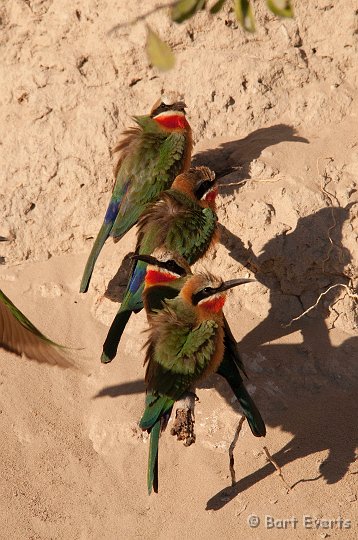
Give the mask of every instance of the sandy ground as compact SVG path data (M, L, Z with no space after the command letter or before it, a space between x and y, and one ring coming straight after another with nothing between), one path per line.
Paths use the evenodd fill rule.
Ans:
M1 244L0 288L51 338L82 350L72 352L84 374L41 366L0 351L1 538L22 539L213 538L357 538L357 397L358 317L357 302L342 285L357 284L358 66L358 18L355 0L297 2L294 21L277 20L256 1L257 33L245 35L227 9L214 20L204 14L180 27L168 24L163 13L152 15L149 22L173 45L177 58L176 69L163 75L148 67L143 47L146 32L142 24L126 25L143 7L141 2L46 0L5 0L0 7L1 78L0 109L0 234L12 240ZM86 258L101 222L113 183L111 149L133 114L145 114L162 90L174 88L184 93L196 142L194 162L212 166L220 177L219 219L222 225L221 243L206 266L226 277L255 274L259 283L232 291L225 311L246 362L249 386L269 428L266 440L254 439L245 423L234 451L237 483L231 488L228 451L241 416L226 384L216 375L200 388L196 414L197 443L187 449L165 432L160 444L160 494L147 497L146 486L147 438L136 426L144 407L143 354L145 316L141 313L130 320L117 359L107 367L98 363L102 344L126 283L124 256L135 247L134 229L118 244L107 243L100 257L88 294L77 293ZM318 520L343 518L351 521L350 529L318 522L303 523L304 514ZM293 488L289 492L262 450L264 443L282 469L285 479ZM336 285L307 316L289 325L331 285ZM265 514L279 520L298 519L273 530L265 526ZM262 520L256 529L248 525L250 514ZM107 33L116 23L123 24L114 34ZM148 9L157 4L152 0L145 3Z

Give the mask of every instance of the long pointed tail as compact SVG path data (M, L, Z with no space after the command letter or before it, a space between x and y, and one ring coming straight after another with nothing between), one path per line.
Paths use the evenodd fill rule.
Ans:
M230 355L226 354L217 372L226 379L239 402L248 421L251 430L254 436L259 437L266 435L266 426L256 405L245 387L237 365Z
M129 319L133 311L129 309L123 311L119 310L114 319L111 325L109 330L105 341L103 347L103 351L101 357L101 362L106 364L112 361L116 355L119 343L124 330Z
M83 293L87 292L93 271L96 261L104 244L110 233L111 229L113 225L113 222L104 222L101 227L91 251L86 264L83 276L81 281L80 288L80 292Z
M259 437L264 437L266 434L266 426L256 405L245 387L243 383L238 387L236 392L234 392L239 402L248 421L251 430L254 436Z
M158 454L159 438L162 427L163 417L166 423L168 416L170 416L174 401L166 396L158 396L148 393L146 396L146 407L142 417L139 423L139 427L143 430L150 432L150 441L148 465L147 478L148 492L149 494L154 490L157 494L158 490Z
M133 311L135 313L140 312L143 307L142 296L144 285L144 279L146 271L146 264L141 261L135 261L132 267L130 278L125 292L122 304L113 321L107 335L103 348L103 352L101 358L101 363L108 363L113 360L117 353L118 346L127 323Z
M150 442L148 462L147 478L148 494L151 494L152 490L156 493L158 493L158 457L159 439L161 428L161 421L159 418L151 430L150 435Z

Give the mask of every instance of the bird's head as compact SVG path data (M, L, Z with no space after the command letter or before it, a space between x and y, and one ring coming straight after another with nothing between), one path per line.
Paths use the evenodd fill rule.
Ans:
M192 305L196 309L198 309L204 316L222 312L226 297L226 291L236 286L256 281L251 279L241 278L228 281L224 281L220 278L214 276L208 273L199 273L201 274L196 274L189 278L182 288L181 293L182 298Z
M191 168L187 171L177 176L172 184L172 188L184 192L198 201L202 201L207 203L211 206L215 206L215 201L218 191L214 171L204 166L200 166Z
M186 115L185 111L186 105L181 96L174 92L162 96L153 106L150 113L150 117L157 122L160 126L170 130L185 130L190 128L185 116Z
M156 248L151 255L137 254L132 256L133 259L142 261L148 263L145 279L145 285L146 287L179 279L191 274L190 267L185 259L176 253L169 251L164 248Z

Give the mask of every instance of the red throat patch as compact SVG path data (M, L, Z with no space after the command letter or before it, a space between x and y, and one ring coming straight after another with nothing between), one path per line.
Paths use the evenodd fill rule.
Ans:
M225 303L226 298L225 295L221 295L217 297L209 299L205 302L200 303L200 307L203 307L205 310L210 312L217 313L222 309Z
M206 195L205 200L210 203L216 202L215 201L218 194L218 188L216 187Z
M145 281L146 285L154 285L160 283L171 281L172 281L178 278L176 276L171 274L164 271L154 270L147 270L145 278Z
M154 118L155 121L162 126L171 129L185 129L189 128L189 125L184 115L174 114L172 115L165 115Z

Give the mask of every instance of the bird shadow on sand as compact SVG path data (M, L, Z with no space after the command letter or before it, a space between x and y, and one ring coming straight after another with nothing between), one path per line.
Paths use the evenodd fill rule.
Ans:
M314 318L306 316L290 324L292 319L314 304L320 293L336 283L348 285L349 279L344 272L352 258L349 250L342 245L342 226L349 219L350 204L345 208L324 208L313 214L298 220L296 228L289 234L279 235L268 242L257 257L252 253L241 253L242 245L232 247L236 258L243 264L250 258L256 268L256 278L270 290L270 308L266 318L244 337L239 344L239 350L249 356L245 363L249 371L257 371L251 379L255 386L259 380L260 391L255 399L268 426L276 427L293 434L293 439L272 457L282 467L288 463L320 451L328 450L328 456L308 478L295 479L294 485L323 477L327 483L332 484L341 480L354 460L357 437L357 402L358 380L355 360L358 356L358 338L354 337L347 340L339 347L333 347L325 319L329 313L327 306L332 305L342 296L342 287L331 290L313 311ZM257 471L221 491L208 501L207 509L219 510L239 494L275 472L273 465L269 463ZM303 342L298 344L271 344L276 340L295 332L299 334Z
M124 293L128 282L130 277L132 266L132 262L131 258L134 252L128 252L123 259L120 266L115 274L108 284L104 296L113 302L120 303L123 301Z
M299 142L307 144L310 142L307 139L299 136L294 127L284 124L280 124L272 126L258 129L241 139L236 140L223 143L216 148L201 151L194 155L192 162L192 166L206 165L214 170L221 186L220 192L227 194L231 194L237 191L237 186L228 179L231 185L226 185L225 179L220 178L226 176L235 171L239 181L243 179L250 179L250 165L252 161L260 157L262 151L271 146L277 145L282 142Z
M354 462L358 432L356 419L358 414L357 400L358 382L354 358L358 357L358 338L354 337L348 339L339 347L322 348L316 335L316 347L308 356L301 345L264 345L255 351L261 355L260 376L262 387L258 401L268 427L294 434L290 441L276 453L272 457L285 474L284 466L296 460L303 460L307 457L318 452L328 452L327 458L318 460L309 470L307 464L302 466L303 474L297 478L284 477L292 489L301 483L317 480L322 477L327 484L333 484L341 480L348 471L350 464ZM234 485L224 488L208 500L206 510L220 510L237 496L273 474L277 474L272 464L268 463L262 467L237 481ZM309 323L306 331L311 331L314 338L316 326ZM239 465L236 466L236 477L240 476ZM240 445L240 438L236 447L236 453ZM282 481L277 476L277 482Z

